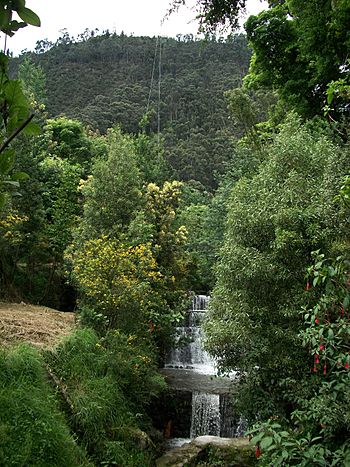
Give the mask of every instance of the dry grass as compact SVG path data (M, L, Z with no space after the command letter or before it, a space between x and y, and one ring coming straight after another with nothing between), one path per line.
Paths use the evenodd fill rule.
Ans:
M54 346L60 338L70 333L74 326L74 313L61 312L50 308L25 304L7 303L0 302L0 346L8 347L16 343L22 342L26 342L40 348Z

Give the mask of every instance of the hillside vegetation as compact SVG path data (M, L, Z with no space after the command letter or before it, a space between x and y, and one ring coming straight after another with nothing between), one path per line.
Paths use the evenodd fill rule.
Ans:
M224 92L239 85L248 68L250 55L245 37L241 35L234 36L225 42L212 39L205 41L194 41L191 36L179 36L178 40L170 38L136 37L106 33L91 37L95 32L87 31L76 39L64 34L54 45L44 41L39 42L35 54L28 54L34 63L42 66L46 79L46 108L50 117L64 116L77 119L90 127L103 133L117 122L125 132L138 133L140 120L148 110L151 114L149 131L158 131L158 124L165 141L165 150L175 178L183 180L195 179L200 181L209 188L215 187L214 171L224 172L224 163L230 159L231 146L228 137L234 133L234 128L228 117L227 103L224 97Z

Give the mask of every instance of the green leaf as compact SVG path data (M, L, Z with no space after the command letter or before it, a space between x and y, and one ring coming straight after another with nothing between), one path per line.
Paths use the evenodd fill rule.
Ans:
M17 20L13 20L9 23L8 28L8 30L12 32L18 31L18 30L27 26L28 25L24 22L18 22Z
M0 174L3 175L7 174L13 166L15 153L13 149L2 152L0 155Z
M23 134L25 134L29 136L36 136L41 134L42 132L42 130L39 124L36 123L31 121L23 130Z
M30 25L40 27L41 23L39 16L34 12L28 8L24 7L26 8L21 8L17 10L17 12L21 19Z
M3 181L3 184L18 188L19 186L19 182L17 181L10 180L7 180Z
M257 445L261 441L264 436L264 433L262 432L260 433L259 433L251 439L250 444L253 445Z
M29 179L30 177L27 173L23 172L15 172L11 177L11 179L17 181L21 181Z
M273 442L273 438L271 437L266 437L264 438L263 438L260 444L260 446L262 450L266 449L270 446L271 446Z
M25 8L25 0L13 0L13 8L16 12L18 9Z
M0 28L1 30L5 28L7 28L11 18L11 14L10 10L6 9L5 10L3 5L0 5Z

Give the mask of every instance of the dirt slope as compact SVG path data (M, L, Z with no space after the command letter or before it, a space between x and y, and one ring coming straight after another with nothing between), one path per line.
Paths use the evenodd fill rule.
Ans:
M27 342L32 344L37 347L51 347L56 344L60 338L70 333L74 325L74 313L67 313L41 306L37 306L25 304L7 303L0 302L0 346L8 346L20 342Z

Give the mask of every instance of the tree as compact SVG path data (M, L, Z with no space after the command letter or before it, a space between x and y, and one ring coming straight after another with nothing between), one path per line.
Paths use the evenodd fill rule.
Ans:
M81 191L84 197L84 216L82 226L82 233L85 238L96 238L103 234L118 238L126 232L135 212L141 207L141 180L133 138L123 134L117 127L110 130L107 137L107 157L101 157L95 161L92 170L92 176L82 182Z
M26 178L25 174L21 172L10 174L14 164L15 154L13 149L9 149L10 144L13 140L20 132L24 132L28 134L32 132L36 133L38 129L31 121L34 115L29 115L29 107L22 90L20 81L10 79L8 72L8 58L5 41L5 48L0 54L0 72L1 76L0 95L0 207L1 211L4 207L6 199L6 194L14 188L18 188L19 184L19 180ZM36 26L40 26L40 19L34 12L25 6L25 0L1 0L0 5L0 30L6 35L13 36L15 32L29 24ZM18 21L12 18L15 11L22 21Z
M292 117L268 149L265 160L252 178L244 178L234 185L229 201L227 231L217 270L217 284L214 290L211 311L206 327L208 348L218 359L222 369L242 371L242 389L238 396L246 413L252 421L257 414L262 418L280 413L290 415L292 400L291 394L299 391L298 382L307 369L304 364L307 360L297 337L301 325L298 311L303 301L303 287L305 270L310 261L311 251L320 248L329 251L336 247L336 240L344 234L347 224L333 200L342 177L349 169L346 152L341 148L335 146L323 136L311 131Z
M309 117L322 114L325 105L327 84L347 76L348 58L348 18L350 14L350 7L347 1L329 2L291 0L261 13L248 19L245 26L248 39L254 51L249 73L245 80L246 84L251 87L262 86L271 87L277 90L281 100L304 116Z
M201 28L210 33L215 32L215 31L219 25L224 26L229 26L236 30L238 26L239 15L246 6L246 0L197 0L197 11L200 21ZM185 4L187 0L172 0L171 8L170 8L169 13L171 13L178 10L180 6Z

